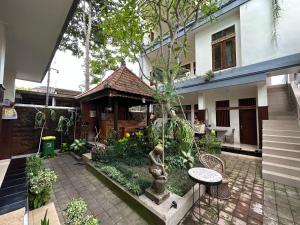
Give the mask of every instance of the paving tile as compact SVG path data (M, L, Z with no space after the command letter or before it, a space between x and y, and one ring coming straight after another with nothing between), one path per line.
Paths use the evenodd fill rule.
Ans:
M239 219L240 218L233 217L232 222L233 225L246 225L248 224L244 221Z
M138 224L143 225L148 223L142 218L125 203L121 200L100 181L96 178L81 165L77 164L75 160L68 154L58 156L54 159L49 159L45 160L45 165L55 170L58 175L58 180L54 186L54 192L53 190L52 200L55 201L57 211L61 224L63 224L65 220L65 216L63 212L67 204L71 199L80 197L84 199L88 206L88 211L100 220L102 225L113 225L117 224L122 225L131 225ZM134 220L131 222L124 217L129 216ZM113 203L117 205L115 207Z
M266 225L278 225L278 221L272 220L272 219L267 217L263 217L263 224Z

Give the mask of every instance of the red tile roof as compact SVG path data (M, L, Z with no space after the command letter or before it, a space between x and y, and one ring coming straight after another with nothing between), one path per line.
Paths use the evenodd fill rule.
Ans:
M148 97L151 97L152 95L153 90L148 85L125 66L122 66L116 70L108 77L93 88L77 96L78 98L82 98L87 96L104 90L109 88L110 89L135 94Z

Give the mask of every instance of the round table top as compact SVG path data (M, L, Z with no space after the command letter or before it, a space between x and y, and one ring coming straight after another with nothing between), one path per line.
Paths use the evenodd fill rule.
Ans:
M198 167L193 168L189 169L188 173L191 179L198 183L204 184L207 185L217 185L221 183L222 183L222 175L218 172L211 169Z

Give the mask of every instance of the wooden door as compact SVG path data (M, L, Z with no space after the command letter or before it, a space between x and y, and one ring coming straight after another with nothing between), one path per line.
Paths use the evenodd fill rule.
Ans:
M239 112L240 133L240 142L243 144L257 145L257 133L256 114L256 109L240 109Z

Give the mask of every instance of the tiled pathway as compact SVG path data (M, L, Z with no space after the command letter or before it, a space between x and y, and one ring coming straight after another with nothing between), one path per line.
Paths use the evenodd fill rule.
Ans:
M223 155L222 157L226 162L226 173L230 178L230 186L232 195L230 199L226 201L221 201L220 221L216 222L214 213L201 205L201 215L204 215L204 219L201 224L213 223L214 224L243 225L250 224L257 225L261 224L268 225L300 225L300 189L294 188L268 181L263 181L261 173L261 160L235 156ZM199 224L197 219L199 208L195 206L194 213L189 213L183 221L181 225L190 225ZM203 202L207 202L207 194L202 200ZM216 201L214 201L212 205L216 206Z
M261 160L228 155L221 156L226 162L226 172L230 179L230 185L232 193L232 197L226 201L221 201L220 221L212 224L242 225L251 224L280 225L300 225L300 189L290 187L272 182L262 180L261 171ZM122 224L148 224L137 214L95 177L86 170L84 166L79 164L69 155L61 155L53 159L46 160L45 164L54 169L58 175L58 181L54 188L53 200L57 208L61 224L64 220L62 213L68 201L72 198L82 197L86 202L91 213L101 220L101 225ZM182 220L181 225L189 225L200 224L195 218L198 211L196 206L194 213L190 213ZM214 221L215 214L211 212L212 208L211 206L208 211L204 206L200 214L204 215L204 224L210 221ZM207 195L204 200L207 201ZM216 205L215 201L212 205Z
M90 172L86 170L84 165L79 164L69 154L64 154L45 161L46 166L54 169L58 176L58 180L54 187L54 191L52 198L55 204L61 224L64 224L64 218L63 211L66 207L66 205L70 199L82 197L88 206L88 210L101 221L101 225L111 225L115 224L120 225L140 225L147 224L144 220L129 207L119 198L94 176Z

